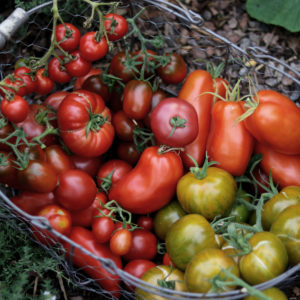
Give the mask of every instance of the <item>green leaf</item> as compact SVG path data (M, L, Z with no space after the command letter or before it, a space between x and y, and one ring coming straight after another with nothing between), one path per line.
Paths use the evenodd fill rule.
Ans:
M246 7L248 14L252 17L256 19L265 23L270 24L281 26L288 30L292 32L300 32L300 0L284 0L286 1L278 0L247 0Z

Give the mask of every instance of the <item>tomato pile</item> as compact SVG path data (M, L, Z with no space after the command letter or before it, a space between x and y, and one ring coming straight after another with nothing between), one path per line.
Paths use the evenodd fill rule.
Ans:
M240 81L232 88L226 78L214 77L206 70L189 70L184 58L176 53L165 53L146 48L145 39L137 29L134 19L127 19L113 12L103 15L102 30L82 32L71 23L59 23L55 28L49 53L33 64L25 58L16 63L14 72L0 82L1 104L0 137L0 182L15 189L17 194L10 200L28 214L45 217L54 230L98 257L112 260L117 267L157 287L196 293L223 292L245 286L250 294L265 299L279 299L266 296L250 287L271 280L300 262L300 109L289 98L273 90L261 90L252 95L240 96ZM63 245L67 257L72 256L73 265L81 268L106 290L119 298L121 281L118 275L109 273L101 262L71 245L52 230L39 228L31 223L34 238L50 247L59 242ZM137 50L123 49L110 56L108 69L97 68L97 62L107 58L114 42L128 39L131 28L141 40L141 47ZM135 293L137 299L156 299L153 295L124 281L124 288ZM160 88L164 84L181 86L178 95L172 95ZM161 48L160 41L156 39L151 44Z

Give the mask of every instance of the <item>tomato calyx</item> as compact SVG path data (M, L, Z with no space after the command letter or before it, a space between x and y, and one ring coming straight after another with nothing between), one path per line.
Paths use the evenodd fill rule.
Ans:
M133 141L135 145L138 152L141 153L149 146L154 146L155 144L154 135L151 130L147 128L143 128L139 127L137 122L134 119L133 121L136 125L136 126L133 131Z
M100 185L100 189L106 193L107 194L110 189L112 184L112 180L111 180L115 170L114 168L106 177L99 177L102 181Z
M180 147L172 147L165 145L161 145L158 150L158 154L162 155L163 154L169 152L175 152L177 153L181 151L184 151L184 148Z
M169 289L174 290L175 290L176 281L177 282L181 282L177 280L168 280L168 277L172 274L173 270L173 266L171 264L170 268L170 272L163 278L165 279L157 279L157 283L160 287ZM164 273L166 272L162 269L160 270ZM161 269L159 268L161 267L157 266L158 269Z
M86 131L86 138L91 130L92 131L96 132L100 131L101 127L108 121L108 117L105 117L101 114L93 114L91 110L90 109L89 114L90 120L87 126Z
M185 119L181 118L178 116L175 117L172 117L170 120L170 124L172 125L172 129L169 135L167 136L170 137L171 137L175 131L177 127L182 128L186 127L186 125L184 125L188 122Z

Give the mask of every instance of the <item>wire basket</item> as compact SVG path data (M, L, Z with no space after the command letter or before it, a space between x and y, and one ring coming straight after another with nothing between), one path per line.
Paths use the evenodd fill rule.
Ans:
M295 102L299 102L300 88L300 71L278 59L269 55L264 49L254 46L243 49L225 38L220 36L204 26L204 21L200 15L188 9L179 1L174 2L163 0L136 0L132 1L122 1L118 8L118 13L124 16L132 16L142 9L146 9L138 20L138 25L145 36L151 38L155 35L159 34L165 38L165 47L160 50L154 49L158 52L176 52L182 55L187 63L189 72L198 69L206 69L206 59L216 64L223 62L225 66L223 73L229 82L242 78L242 84L247 85L248 76L254 78L257 89L275 89L265 83L264 74L270 74L279 81L284 75L294 82L289 90L283 88L279 91L288 96ZM99 261L105 271L105 276L111 276L110 280L115 280L120 289L122 299L135 299L135 294L125 289L123 284L129 284L151 293L155 300L155 295L169 299L241 299L248 293L243 289L217 294L216 293L202 294L175 291L168 289L154 286L134 277L116 266L114 262L108 259L97 257L73 241L53 230L46 219L27 214L11 202L9 198L15 194L14 190L3 186L0 195L0 204L4 211L0 215L0 221L9 222L18 218L23 225L14 227L22 232L27 231L34 233L35 228L47 229L63 242L72 246L72 252L79 250L87 256ZM53 2L47 2L27 11L18 9L0 25L0 75L0 79L13 70L13 66L16 60L24 56L42 56L48 49L51 32L51 19L47 18ZM86 275L92 267L87 266L80 269L72 267L72 255L66 259L62 254L62 247L52 247L39 243L43 247L60 262L66 273L80 288L102 295L103 298L111 299L115 296L101 287L101 279L95 280ZM69 5L70 1L60 1L59 6L64 21L74 23L83 31L82 25L91 11L87 5L82 6L78 0L78 5ZM261 290L274 286L287 288L296 280L300 265L296 265L274 279L254 287ZM105 68L113 54L123 48L123 41L116 43L113 51L107 55L106 59L97 62L96 67ZM165 84L161 86L169 93L176 95L181 85L173 86ZM132 39L132 48L138 50L136 41Z

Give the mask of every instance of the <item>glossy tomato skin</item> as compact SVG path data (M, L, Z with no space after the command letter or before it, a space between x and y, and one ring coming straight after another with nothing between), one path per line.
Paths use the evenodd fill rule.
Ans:
M31 146L22 145L18 147L19 150L28 156L29 160L32 160L47 161L45 152L41 147L41 146L37 144L34 144Z
M243 114L243 110L240 102L224 101L219 101L212 107L211 127L208 136L206 149L210 160L219 162L218 168L219 167L227 171L234 176L240 176L245 173L248 164L253 151L254 144L254 140L242 122L236 123L235 120Z
M258 142L255 147L255 152L263 155L262 161L260 162L260 166L265 173L268 174L271 172L274 183L278 183L281 188L289 186L300 186L300 155L286 155L275 151L269 147L263 145Z
M78 50L75 51L70 54L73 56L73 59L69 62L65 64L66 69L69 74L74 77L78 77L85 76L90 70L92 66L91 62L89 62L82 58Z
M288 255L284 245L278 237L274 233L268 232L257 232L250 238L249 243L252 249L249 253L241 257L239 261L239 265L241 276L244 280L250 284L254 285L259 284L272 279L283 273L286 269L288 264ZM252 266L250 271L249 266Z
M14 123L18 123L24 121L29 111L29 105L27 101L22 97L18 95L14 95L12 100L8 100L5 96L1 103L1 111L4 117L9 121Z
M69 95L69 92L65 91L58 91L53 93L52 93L47 97L43 103L44 106L52 108L56 110L57 110L64 98L68 95Z
M296 204L288 207L283 211L279 214L278 218L274 221L270 229L270 233L271 232L280 238L284 245L287 251L288 255L289 265L297 265L300 261L300 254L299 250L300 244L300 225L299 221L300 215L300 205Z
M140 120L146 117L150 110L152 97L153 94L151 86L145 81L137 80L133 79L128 82L125 87L123 97L123 110L128 117L138 120Z
M186 267L191 260L197 253L206 248L218 248L215 238L215 234L213 229L207 220L202 216L198 214L189 214L182 217L172 225L166 236L166 250L175 266L181 270L185 270Z
M22 79L25 85L26 90L26 94L30 94L34 92L36 88L36 80L35 76L27 75L32 72L31 71L28 67L23 66L16 69L15 68L14 75Z
M197 113L198 119L198 134L196 138L192 143L185 146L185 150L182 154L183 163L186 168L194 166L194 164L190 158L185 154L188 154L194 158L197 161L198 165L201 165L204 159L206 147L206 144L210 126L211 115L211 111L213 99L213 95L204 92L214 92L213 84L213 80L210 74L203 70L197 70L190 73L186 79L183 86L178 94L178 98L185 100L193 105Z
M15 181L16 183L17 173L17 167L14 162L16 159L14 155L11 152L0 150L0 155L2 164L0 166L0 182L4 184L6 184L10 186L14 186Z
M151 216L139 216L137 220L137 225L143 229L145 229L151 231L153 228L153 220Z
M66 51L75 51L79 43L80 37L80 31L73 24L69 23L64 23L66 24L60 24L56 26L56 39L60 46L60 47ZM69 32L70 30L70 34L66 34L68 30Z
M96 218L95 218L92 223L92 232L94 236L94 237L98 243L105 243L109 241L113 232L115 229L115 225L112 219L108 217L104 216Z
M114 55L111 60L109 68L109 73L119 78L125 83L133 79L135 74L134 70L132 69L127 70L125 65L127 57L126 58L126 53L123 51ZM133 55L130 53L128 53L129 57L130 57Z
M182 177L178 182L177 187L177 197L179 202L184 210L189 213L199 213L209 220L213 220L217 216L227 216L234 204L237 191L237 185L232 175L222 169L215 167L209 167L207 170L207 176L202 179L197 179L193 173L189 172Z
M120 140L130 142L128 141L133 141L133 131L136 127L135 123L133 122L131 118L127 116L123 110L120 110L112 115L112 123L115 129L116 135Z
M101 78L101 74L97 74L89 76L82 84L82 89L95 93L100 95L106 103L109 101L110 97L110 92L108 86L103 82Z
M122 256L122 255L126 255L130 250L132 246L133 240L132 232L125 228L121 228L113 233L110 239L109 244L111 250L114 254Z
M128 28L128 24L126 19L125 18L118 14L113 13L105 14L104 27L107 33L108 39L111 41L115 41L121 39L127 32Z
M194 256L187 266L184 276L184 280L188 290L191 292L200 293L206 293L210 291L212 287L212 283L208 281L215 276L219 276L224 279L225 282L229 282L234 280L231 278L226 276L222 271L222 269L230 270L231 273L239 278L239 271L238 267L233 258L229 257L226 253L219 249L210 248L206 248L201 251ZM226 291L235 289L235 285L229 285L224 287L221 291Z
M132 142L119 142L117 146L117 154L120 159L132 165L135 165L138 161L141 155L137 150L134 143Z
M196 137L198 133L198 119L197 114L194 108L191 104L186 101L179 98L172 97L164 99L156 106L152 112L151 119L151 128L158 142L165 145L173 147L183 147L192 142ZM181 126L176 125L175 130L173 130L174 123L177 124L175 121L179 119L186 122Z
M288 300L287 296L279 289L275 287L272 287L262 291L263 294L268 297L272 300ZM262 298L258 297L250 295L250 296L245 297L243 300L258 300Z
M91 70L84 76L83 76L76 78L75 82L74 83L74 90L77 90L82 89L82 86L86 79L90 77L91 76L96 75L101 73L101 70L96 68L91 68Z
M143 214L150 213L159 209L168 203L174 195L177 182L183 174L183 166L180 158L176 153L172 152L160 153L157 146L147 147L142 154L137 165L112 188L109 194L109 199L114 199L124 208L132 212L132 213ZM158 174L164 174L163 178Z
M269 147L274 151L288 155L300 155L300 129L298 125L300 121L300 108L295 103L285 96L277 92L270 90L262 90L257 93L258 105L253 114L246 118L244 121L246 127L259 143ZM290 116L287 118L284 116Z
M23 80L21 77L14 75L13 75L4 79L3 83L11 87L8 87L2 86L3 89L15 95L21 96L22 97L27 94L27 90ZM5 97L5 93L0 88L0 95L4 97Z
M62 139L68 148L75 154L85 157L96 157L106 152L112 144L114 137L114 129L110 121L111 117L110 110L106 107L104 102L100 96L96 94L83 90L79 90L69 94L63 101L60 106L57 113L58 123ZM87 132L87 128L91 129ZM92 123L91 127L88 126Z
M214 79L214 85L215 93L220 97L215 97L215 101L217 101L221 99L222 98L226 99L226 92L228 88L229 84L227 80L223 78L219 77L215 78Z
M38 70L36 74L36 86L35 93L39 95L45 95L49 93L53 90L54 86L54 81L44 74L46 69L42 68Z
M76 169L79 169L87 173L91 176L93 177L97 175L97 173L102 161L102 158L100 157L91 157L91 158L79 156L77 155L72 155L71 158L72 161L75 166Z
M9 122L2 116L0 119L1 124L3 124L4 125L0 126L0 139L4 139L8 137L12 132L13 134L14 129L11 123ZM6 151L10 151L11 149L12 148L8 145L1 142L0 143L0 150ZM15 144L16 137L12 137L12 138L7 141L11 143Z
M55 82L62 84L64 84L70 82L73 76L68 73L65 66L62 66L61 62L60 62L63 58L64 57L60 56L60 60L58 58L54 57L51 59L48 65L48 70L50 79L51 79Z

